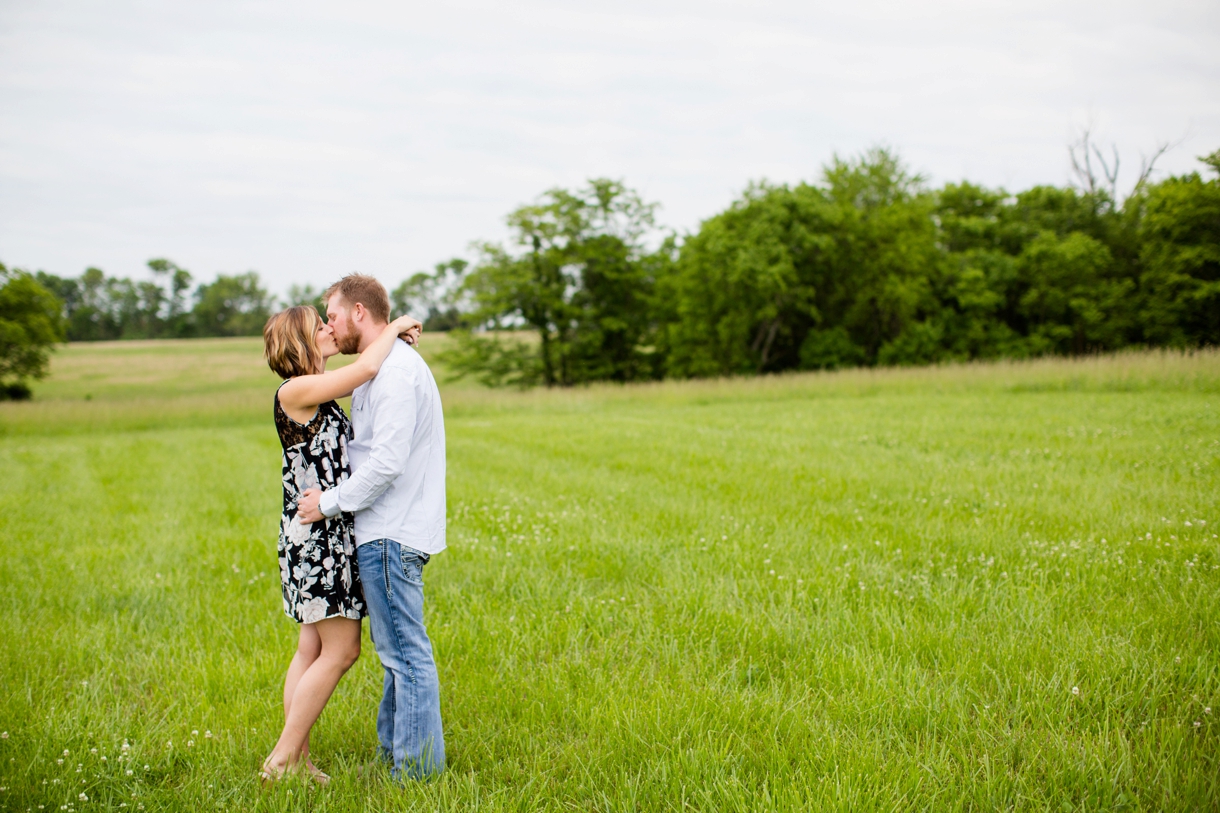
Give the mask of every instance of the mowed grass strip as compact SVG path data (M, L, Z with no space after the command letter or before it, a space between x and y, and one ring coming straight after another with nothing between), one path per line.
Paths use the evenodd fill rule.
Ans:
M429 622L440 668L450 770L437 783L396 787L372 771L381 672L370 642L314 730L313 753L336 780L322 791L294 781L260 792L253 773L279 732L280 684L296 635L280 608L275 548L279 502L278 446L268 413L274 383L251 340L68 347L34 403L0 407L0 539L4 633L0 645L0 809L394 810L1211 809L1220 801L1217 650L1220 589L1220 355L1137 354L1095 359L514 393L443 384L449 440L450 547L426 569Z

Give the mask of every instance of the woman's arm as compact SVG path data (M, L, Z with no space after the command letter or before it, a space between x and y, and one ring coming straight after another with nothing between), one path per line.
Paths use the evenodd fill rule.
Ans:
M284 384L279 391L280 402L284 408L299 412L312 411L320 404L347 395L358 386L374 378L382 364L391 351L395 340L401 335L421 327L420 321L408 316L403 316L389 323L380 336L361 353L353 363L337 370L323 373L296 377Z

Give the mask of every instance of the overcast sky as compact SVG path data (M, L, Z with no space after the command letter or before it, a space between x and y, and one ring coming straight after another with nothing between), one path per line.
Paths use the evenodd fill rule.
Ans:
M789 183L814 179L832 154L851 155L875 143L891 146L935 183L965 178L1014 191L1039 183L1065 184L1069 177L1066 146L1085 124L1122 151L1125 182L1133 182L1141 154L1168 140L1179 144L1157 164L1167 173L1201 169L1194 157L1220 147L1220 2L1209 0L802 2L369 2L329 3L0 0L0 262L70 276L94 264L111 274L144 277L147 258L168 256L205 281L219 272L259 271L275 293L294 282L324 284L353 269L375 274L391 286L410 273L466 251L471 240L504 238L503 215L552 186L573 186L594 175L620 178L662 206L662 222L684 232L723 208L754 178Z

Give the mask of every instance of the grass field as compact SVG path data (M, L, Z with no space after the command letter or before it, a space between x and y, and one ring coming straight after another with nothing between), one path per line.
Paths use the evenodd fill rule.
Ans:
M279 502L279 449L269 413L274 381L254 339L68 346L31 403L0 405L0 552L0 810L31 810L422 810L1207 810L1220 808L1220 354L1146 354L1097 359L516 393L442 384L449 442L449 548L427 567L427 614L441 675L449 770L438 782L397 787L371 771L381 670L365 632L365 651L314 729L314 759L336 779L322 790L294 781L260 792L254 773L281 726L280 683L297 631L281 612L275 551Z

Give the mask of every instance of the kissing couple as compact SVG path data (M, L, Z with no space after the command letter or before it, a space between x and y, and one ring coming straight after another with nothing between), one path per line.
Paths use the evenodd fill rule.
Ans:
M407 316L390 321L390 300L383 285L370 275L350 274L325 291L326 322L312 306L294 306L271 317L264 328L265 357L271 369L285 379L274 396L274 419L282 447L283 508L278 545L284 612L299 624L299 641L284 681L284 728L259 774L265 784L305 769L321 785L330 780L310 759L309 732L343 675L360 656L361 618L369 616L372 640L384 670L384 689L377 715L378 753L395 779L426 779L443 771L445 760L437 671L424 621L423 569L432 556L446 548L445 433L439 392L432 372L415 349L423 325ZM360 354L351 365L327 372L327 360L338 354ZM335 400L352 395L350 420Z

